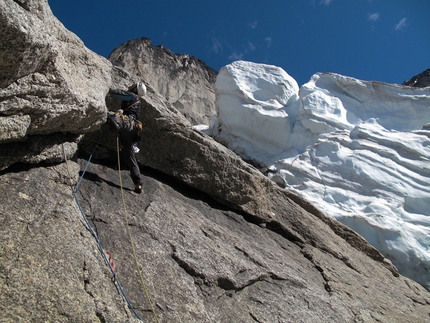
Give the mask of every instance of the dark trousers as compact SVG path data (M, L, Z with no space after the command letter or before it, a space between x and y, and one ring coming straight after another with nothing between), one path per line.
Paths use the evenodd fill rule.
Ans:
M134 152L132 147L134 142L137 135L136 131L121 131L120 134L120 138L122 145L122 149L120 154L122 159L127 165L129 169L132 180L135 185L141 185L140 169Z

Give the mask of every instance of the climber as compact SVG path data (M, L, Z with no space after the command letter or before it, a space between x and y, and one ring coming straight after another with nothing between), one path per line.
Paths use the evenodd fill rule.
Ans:
M139 120L141 106L140 102L140 98L146 94L146 87L142 82L138 82L131 85L126 91L110 88L109 93L111 97L122 101L121 106L117 113L108 112L108 121L119 131L119 135L122 147L121 152L121 159L123 159L129 168L131 177L135 187L134 191L139 194L142 192L142 186L139 166L136 159L135 153L140 152L137 147L137 143L140 139L140 133L142 130L142 124Z

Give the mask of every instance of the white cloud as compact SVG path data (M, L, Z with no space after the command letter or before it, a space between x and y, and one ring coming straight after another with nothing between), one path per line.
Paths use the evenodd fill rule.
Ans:
M369 14L368 17L368 21L375 21L379 20L380 14L378 13L371 13L373 14Z
M252 51L256 50L256 48L252 42L248 42L248 48L251 52Z
M321 4L325 5L326 6L331 4L332 0L321 0L320 3Z
M255 29L257 27L258 21L254 21L250 23L248 23L248 25L251 29Z
M273 37L269 36L264 39L266 43L267 48L271 47L272 43L272 38Z
M306 24L305 23L304 19L300 16L296 14L295 17L299 20L302 25Z
M396 26L395 25L395 30L398 31L404 30L407 26L407 20L408 19L404 18L403 19L402 18Z
M212 40L212 45L211 49L214 53L219 54L217 53L222 52L223 48L222 44L220 40L213 36L211 36Z
M242 53L238 53L235 51L227 58L233 61L240 60L243 58L243 54Z

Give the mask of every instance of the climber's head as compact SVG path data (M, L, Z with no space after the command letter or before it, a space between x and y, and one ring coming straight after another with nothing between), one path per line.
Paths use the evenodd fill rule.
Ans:
M133 84L129 87L129 91L136 93L139 97L146 95L147 89L146 91L146 86L142 83L144 82L138 82Z

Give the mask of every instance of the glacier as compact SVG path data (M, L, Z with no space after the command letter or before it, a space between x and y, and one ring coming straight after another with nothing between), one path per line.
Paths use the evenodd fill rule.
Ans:
M298 192L326 214L348 226L361 235L395 265L401 274L415 280L430 291L430 87L419 88L373 81L365 81L333 73L315 73L309 82L299 87L296 81L280 67L243 61L236 61L220 69L215 85L216 95L217 115L213 117L209 127L197 127L225 145L246 160L261 168L270 178L278 184Z

